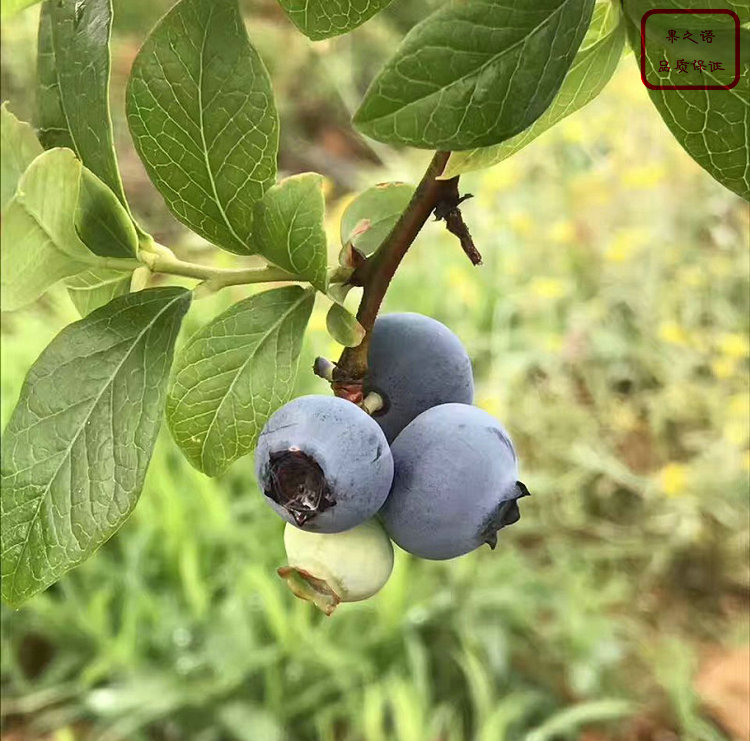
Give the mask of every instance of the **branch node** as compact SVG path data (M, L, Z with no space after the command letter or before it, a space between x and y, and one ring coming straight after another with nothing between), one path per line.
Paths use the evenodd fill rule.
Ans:
M342 380L333 378L332 389L336 396L356 404L361 407L364 401L363 380Z

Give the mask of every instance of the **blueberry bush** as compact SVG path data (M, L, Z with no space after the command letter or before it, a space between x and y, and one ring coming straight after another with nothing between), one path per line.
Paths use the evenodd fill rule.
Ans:
M475 403L511 431L523 479L534 495L520 500L521 520L498 533L498 545L447 561L424 560L394 545L394 569L377 596L337 607L332 619L291 596L287 582L306 590L293 571L280 580L277 567L299 562L295 535L317 535L286 525L254 482L252 455L209 477L187 462L167 424L162 424L139 502L129 520L92 557L17 609L0 605L0 734L11 739L267 741L636 741L728 741L738 736L745 715L720 707L723 656L741 666L747 631L748 341L747 203L707 175L667 132L628 52L600 97L497 166L461 175L462 191L476 194L462 209L484 263L476 269L440 222L424 226L388 289L378 320L407 312L435 318L455 332L471 358ZM279 177L312 170L323 174L329 266L337 263L341 233L362 217L352 205L377 182L411 181L426 165L430 152L358 138L349 122L372 78L409 28L441 4L435 0L397 0L353 32L321 42L305 40L276 0L243 0L244 23L269 70L280 120ZM216 249L172 217L139 160L124 117L126 81L147 31L175 0L133 0L117 4L111 39L111 112L118 159L131 209L155 237L186 261L223 268L259 267L264 261ZM1 414L4 427L12 413L29 367L57 333L80 317L62 281L22 311L2 312ZM34 121L37 5L2 22L2 88L18 118ZM325 382L309 371L317 355L336 360L343 348L328 334L328 302L318 296L307 325L292 396L330 397ZM176 358L200 329L234 304L269 288L257 284L229 286L192 302L176 342ZM325 577L352 597L361 596L356 548ZM152 273L147 284L194 287L195 279ZM361 296L355 286L344 301L354 313ZM398 209L410 185L391 186ZM724 679L743 680L739 667Z
M517 500L529 492L517 479L516 451L504 427L473 408L473 379L467 353L448 329L423 317L413 339L405 318L378 317L385 295L406 253L431 216L442 223L473 265L483 260L462 212L461 174L500 163L602 91L628 43L640 54L640 17L656 5L648 0L469 1L445 4L415 24L372 80L351 119L355 129L378 144L435 151L423 175L413 185L388 181L363 190L341 214L339 264L329 265L323 176L311 171L277 179L280 126L271 77L234 0L180 0L152 29L132 62L124 105L135 150L170 212L200 239L229 254L225 265L187 261L153 237L128 202L116 155L109 104L112 0L44 0L39 14L36 111L32 124L22 121L2 104L2 309L20 311L55 286L64 285L82 318L61 330L31 366L2 439L2 596L9 605L18 606L91 557L129 518L139 499L163 417L183 456L203 474L215 478L255 457L257 477L268 503L290 522L331 542L366 523L383 506L382 525L401 547L425 558L450 558L496 540L497 530L518 520ZM731 5L742 20L741 79L735 90L671 96L652 90L652 101L681 146L723 186L748 199L748 8L738 2ZM280 5L300 31L315 42L350 32L387 6L388 2L284 2ZM317 358L313 371L330 384L333 395L293 399L303 338L316 301L326 303L326 330L345 349L336 360ZM192 303L234 286L285 284L238 300L177 346L179 332ZM715 48L735 43L734 27L717 25ZM33 3L8 1L1 6L7 17Z

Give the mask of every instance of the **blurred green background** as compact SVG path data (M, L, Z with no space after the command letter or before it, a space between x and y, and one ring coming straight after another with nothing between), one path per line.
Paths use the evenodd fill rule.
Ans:
M750 266L747 205L709 178L676 144L649 102L630 52L599 99L498 167L462 178L462 189L476 194L463 210L485 261L475 269L439 224L429 224L406 259L387 298L385 311L414 310L439 318L461 336L474 360L478 404L505 422L520 449L522 476L535 496L523 501L521 522L503 533L496 552L484 550L450 562L422 562L400 551L389 584L370 602L341 606L331 619L292 597L274 571L284 560L281 522L261 500L248 458L214 481L191 469L163 430L135 516L92 559L16 612L2 607L2 741L105 739L109 741L551 741L559 739L654 741L748 738L748 547ZM285 173L314 169L327 175L332 256L336 253L338 218L351 194L378 181L418 179L429 154L394 150L359 139L347 122L365 87L402 35L434 2L398 0L386 12L349 36L313 45L293 29L272 0L244 2L249 30L271 71L283 122L280 166ZM180 228L150 185L129 143L123 116L124 84L134 55L151 25L170 4L165 0L116 0L113 76L114 117L126 186L137 214L157 238L192 259L230 264L239 259L213 250ZM2 316L2 419L6 423L29 365L60 328L78 317L64 291L54 290L29 310ZM2 25L2 96L23 119L33 113L35 8ZM325 303L318 299L300 366L299 392L327 392L309 370L314 355L337 356L340 348L325 334ZM194 303L186 321L183 338L251 289L240 287Z

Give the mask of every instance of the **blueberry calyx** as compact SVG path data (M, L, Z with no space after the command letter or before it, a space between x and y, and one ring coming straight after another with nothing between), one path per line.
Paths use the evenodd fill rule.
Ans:
M337 606L342 600L340 596L326 580L314 576L310 573L300 568L287 566L278 568L276 573L285 580L290 590L299 598L311 602L329 617Z
M317 514L326 510L333 506L335 502L322 468L313 457L299 450L288 450L270 454L269 485L264 494L287 510L297 526L301 527Z
M512 525L520 519L520 511L517 502L518 499L531 494L525 485L518 480L515 485L516 496L510 499L504 500L490 517L486 527L483 532L483 542L490 546L493 551L497 544L497 532L503 528Z

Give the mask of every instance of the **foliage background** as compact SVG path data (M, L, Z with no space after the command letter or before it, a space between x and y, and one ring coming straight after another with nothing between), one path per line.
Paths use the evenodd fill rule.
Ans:
M247 459L214 481L192 470L163 431L136 514L96 556L17 612L2 608L2 739L195 739L199 741L538 741L581 738L719 741L747 734L748 548L750 266L747 205L712 180L674 142L648 100L630 52L601 97L496 169L462 177L463 189L476 194L464 211L486 263L476 270L438 225L429 225L405 261L386 300L386 311L413 310L436 317L462 336L475 365L478 404L504 421L520 449L524 480L534 494L495 552L482 551L452 562L430 563L399 553L393 577L381 594L366 603L344 606L329 620L290 596L274 571L283 562L282 525L261 500ZM404 31L435 2L400 2L349 36L313 45L294 30L271 0L245 3L249 30L270 69L282 118L281 168L288 173L316 169L328 176L330 243L336 245L339 214L353 193L379 180L415 180L427 153L394 151L359 139L346 122L367 84ZM116 2L113 105L125 183L135 210L159 240L192 258L230 264L234 256L216 254L172 220L133 154L123 117L124 82L140 41L169 3L164 0ZM57 289L26 311L2 316L2 421L7 421L27 368L59 329L78 317L64 292ZM32 114L36 11L31 9L2 27L2 93L22 119ZM300 368L299 393L326 392L309 370L314 355L337 356L339 349L326 334L324 302L318 301ZM193 304L182 338L252 289L239 287Z

